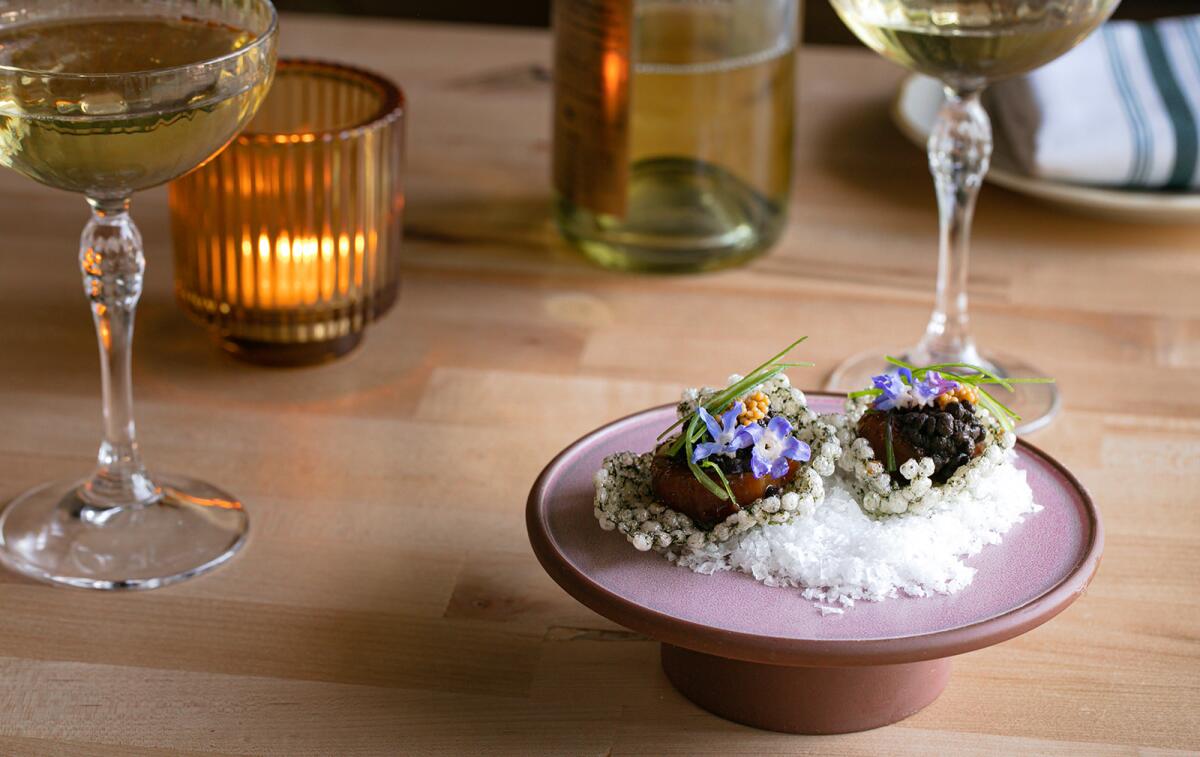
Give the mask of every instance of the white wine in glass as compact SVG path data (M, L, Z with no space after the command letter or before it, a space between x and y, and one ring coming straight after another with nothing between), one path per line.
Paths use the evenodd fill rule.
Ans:
M248 81L233 89L214 78L199 87L184 85L173 91L159 91L145 112L133 109L118 87L97 86L93 77L61 82L54 89L54 113L41 113L25 105L52 93L41 91L41 84L15 85L0 105L0 163L50 186L82 193L126 193L164 183L203 162L218 147L228 142L258 105L266 91L267 81ZM79 71L114 76L190 64L235 53L251 40L248 32L210 21L165 17L50 21L0 29L0 64L22 69Z
M18 497L0 512L0 558L8 567L40 580L96 589L154 588L197 575L224 562L243 545L249 523L240 501L216 487L188 477L151 474L142 463L133 421L130 354L136 305L141 293L145 262L140 234L128 213L132 193L177 178L219 152L251 119L269 88L275 65L276 13L267 0L0 0L0 163L44 184L85 195L93 213L81 237L79 259L101 351L104 432L95 469L87 478L45 484Z
M847 26L870 48L905 67L940 79L947 95L928 142L929 165L934 176L940 216L940 248L935 307L923 338L910 349L887 351L919 364L958 362L987 367L1005 376L1028 377L1044 375L1018 358L978 350L970 333L967 300L967 278L970 228L977 195L989 165L993 144L991 123L979 99L989 82L1029 71L1051 61L1075 46L1110 15L1120 0L830 0ZM1059 409L1059 396L1054 384L1019 384L1009 405L1022 417L1017 430L1029 432L1048 423ZM870 384L870 376L887 371L879 350L852 358L837 368L829 380L831 389L856 389Z

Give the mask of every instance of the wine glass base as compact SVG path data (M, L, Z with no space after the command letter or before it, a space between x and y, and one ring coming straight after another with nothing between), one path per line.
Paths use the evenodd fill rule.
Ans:
M1060 410L1062 400L1055 384L1020 384L1014 386L1014 392L1010 393L999 387L992 394L1022 418L1016 424L1016 434L1023 435L1041 429L1050 423ZM826 389L833 391L853 391L871 386L871 377L894 370L895 366L889 364L880 356L889 354L904 356L906 351L890 351L872 350L849 358L837 367L826 382ZM983 359L1002 376L1021 377L1039 377L1047 375L1018 358L1003 354L984 352Z
M22 494L0 511L0 560L6 567L37 580L91 589L150 589L172 584L207 572L228 560L244 545L248 531L248 517L240 502L225 492L203 482L183 477L154 477L163 494L157 503L144 506L99 510L88 505L77 494L82 481L51 482Z

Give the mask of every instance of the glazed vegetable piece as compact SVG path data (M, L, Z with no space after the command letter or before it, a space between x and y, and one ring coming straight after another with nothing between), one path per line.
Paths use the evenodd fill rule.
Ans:
M801 466L799 461L787 460L787 472L781 476L766 475L758 478L747 466L744 470L734 466L725 476L734 500L720 499L698 481L687 464L677 456L671 457L661 453L655 455L651 465L651 484L656 499L664 505L689 517L703 528L711 528L741 509L740 503L748 504L776 493L781 487L794 479Z
M766 525L784 525L809 516L825 497L823 477L834 474L842 449L835 425L809 409L803 392L792 386L784 370L807 363L782 362L787 353L804 340L799 339L745 375L732 375L724 388L686 389L676 407L677 420L659 434L654 450L643 452L620 452L607 456L595 476L596 494L593 513L602 529L619 531L638 551L656 550L679 560L705 553L713 546Z

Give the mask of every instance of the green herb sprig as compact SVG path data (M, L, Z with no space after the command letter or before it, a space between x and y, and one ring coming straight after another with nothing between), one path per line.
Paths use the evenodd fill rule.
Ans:
M895 458L893 436L892 423L890 418L885 418L885 439L886 461L886 471L893 472L897 470Z
M930 371L936 371L944 377L958 383L973 386L978 392L979 404L988 410L1007 432L1013 430L1016 422L1022 420L1018 414L995 398L984 386L997 385L1009 392L1015 392L1014 385L1055 383L1053 378L1004 378L988 368L964 362L951 362L934 364L920 367L895 357L886 356L887 363L908 369L916 381L922 380ZM848 397L852 399L865 396L877 396L883 393L879 388L872 388L849 393Z
M719 499L737 504L728 480L724 473L715 462L708 460L698 463L693 461L694 445L708 432L697 409L676 422L656 437L660 441L682 425L684 430L666 447L666 454L673 457L683 450L689 468L697 480ZM747 374L744 378L719 392L707 401L698 406L710 413L715 413L725 408L738 398L752 391L792 367L810 367L815 364L808 362L780 362L783 358L808 337L804 336L795 341ZM716 472L719 483L704 473L706 468Z

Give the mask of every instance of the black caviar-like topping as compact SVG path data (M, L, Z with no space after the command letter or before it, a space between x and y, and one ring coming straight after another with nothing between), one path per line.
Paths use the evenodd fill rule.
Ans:
M887 412L895 419L896 431L917 451L917 458L929 457L933 460L935 468L931 478L935 483L944 483L974 456L976 444L985 438L985 430L976 417L971 402L949 403L944 409L934 406L903 408L895 408ZM891 472L893 480L900 485L908 482L898 471Z

